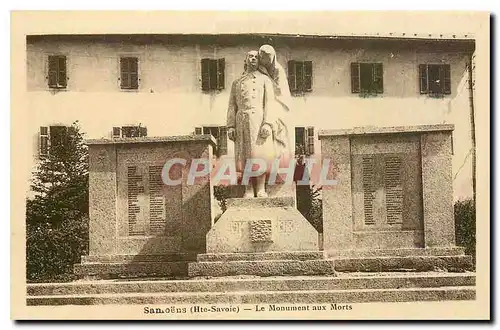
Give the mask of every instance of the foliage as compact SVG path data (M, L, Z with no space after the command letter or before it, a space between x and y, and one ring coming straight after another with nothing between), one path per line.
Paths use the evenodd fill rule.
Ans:
M214 186L214 196L215 198L218 202L222 212L223 213L226 211L227 207L227 198L228 200L230 194L230 190L229 186L223 185L217 185L219 186Z
M323 232L323 228L322 209L323 208L321 196L321 187L310 186L306 185L297 185L297 208L302 214L320 234Z
M71 277L73 264L79 262L79 258L87 252L88 238L88 152L83 140L79 125L77 121L71 126L66 128L60 127L51 132L51 142L48 155L41 158L32 180L31 189L36 195L32 198L27 200L26 226L27 234L26 256L27 264L27 276L29 281L50 281L57 280L63 277Z
M472 199L465 199L467 200L457 201L454 206L455 228L456 244L465 248L465 253L472 256L475 261L476 245L476 221L475 204Z

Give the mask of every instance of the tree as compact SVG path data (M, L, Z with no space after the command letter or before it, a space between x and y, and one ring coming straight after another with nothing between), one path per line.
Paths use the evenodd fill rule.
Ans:
M72 273L72 265L78 262L81 255L86 253L88 241L88 153L78 122L74 122L70 127L60 126L52 126L50 132L50 143L48 155L41 158L32 180L31 188L35 195L32 199L27 199L27 247L27 272L28 280L35 281L50 281Z

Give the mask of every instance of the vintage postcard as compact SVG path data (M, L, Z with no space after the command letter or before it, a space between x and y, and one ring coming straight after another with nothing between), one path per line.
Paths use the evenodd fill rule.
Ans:
M453 319L490 319L490 144L490 18L487 12L322 12L52 11L15 11L11 13L12 150L11 287L12 319L232 320L294 319L353 320L380 319L404 320Z

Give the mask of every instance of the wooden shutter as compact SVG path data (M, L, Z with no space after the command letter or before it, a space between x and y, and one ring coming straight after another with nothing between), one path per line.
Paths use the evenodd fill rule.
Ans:
M113 127L112 131L112 135L114 138L118 138L121 137L121 128L119 127Z
M360 93L360 68L359 63L351 63L351 92L354 93Z
M226 155L227 153L227 128L224 126L223 126L219 128L218 148L218 156Z
M312 89L312 69L313 71L312 65L312 61L305 61L304 64L304 91L311 91Z
M401 180L401 158L396 156L386 156L384 160L385 174L384 178L385 180L386 206L387 222L389 224L402 224L403 195L403 190Z
M219 90L221 90L225 88L225 59L223 58L216 60L217 66L217 71L216 69L217 75L217 84L216 88Z
M66 56L48 56L48 86L52 88L65 88L67 85L66 61Z
M202 127L195 127L195 134L197 135L201 135L203 134L202 129Z
M49 152L49 132L48 127L40 127L39 142L40 140L39 151L39 155L42 157L47 156Z
M304 62L300 62L299 61L295 62L295 71L296 87L296 91L299 92L303 92L304 90Z
M308 155L310 155L314 154L314 127L308 127L307 130L307 149Z
M303 127L295 127L295 154L298 155L304 154L306 152L305 147L305 128Z
M442 76L440 75L443 82L443 93L446 94L451 94L451 82L450 65L442 65Z
M373 214L374 194L375 177L374 170L374 156L364 156L362 162L363 193L364 203L364 213L365 225L374 225L375 223Z
M288 76L290 91L293 92L297 91L296 72L296 64L295 66L296 61L292 60L291 60L289 61L288 62Z
M420 94L427 94L428 92L428 66L425 64L420 64L419 67L419 72L420 90Z
M217 89L218 73L218 61L213 59L210 60L209 71L209 89L212 90Z
M202 90L205 91L209 91L210 89L210 59L205 58L201 60L201 66Z
M128 58L126 58L122 57L121 59L120 57L120 85L122 89L125 89L130 87L129 74L129 69L130 71Z
M66 57L64 56L59 56L58 59L58 77L57 81L58 87L63 88L67 86L67 82L66 65Z
M373 87L372 91L376 93L383 93L383 64L381 63L374 63L373 66Z
M138 58L134 57L130 57L132 58L129 58L129 66L130 70L129 74L130 78L130 88L133 89L137 89L138 87Z
M48 59L48 86L51 87L57 87L58 63L57 57L55 56L49 56Z

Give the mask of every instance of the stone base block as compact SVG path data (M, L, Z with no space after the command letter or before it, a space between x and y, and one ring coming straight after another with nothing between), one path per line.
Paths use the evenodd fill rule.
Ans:
M220 261L228 262L231 261L250 261L273 260L311 260L324 259L325 255L323 251L291 251L289 252L276 252L254 253L217 253L199 254L197 257L197 261L201 262Z
M330 290L390 289L454 287L473 287L477 284L475 273L406 273L360 274L344 274L340 273L336 276L285 276L261 278L262 277L240 278L228 277L213 279L167 280L162 279L146 280L81 281L69 283L46 283L28 284L27 293L29 297L49 296L94 295L136 293L160 293L227 292L271 291Z
M293 197L270 197L268 198L244 198L228 199L227 210L212 227L207 235L207 253L232 253L239 252L243 253L287 251L318 251L319 241L318 233L313 227L295 207Z
M80 277L98 279L122 278L153 277L187 277L188 262L196 260L196 254L192 253L185 253L183 254L147 255L117 255L85 256L82 257L82 263L74 265L74 273Z
M339 272L380 272L403 271L414 271L418 272L435 271L463 272L473 270L472 256L430 256L382 257L340 258L335 259L335 270Z
M160 263L156 262L143 262L121 263L94 263L78 264L74 265L74 273L80 277L100 279L140 277L187 277L188 261L184 261L182 262L164 262Z
M223 276L244 275L271 276L296 275L335 275L334 264L332 260L308 260L304 261L296 260L270 260L250 261L233 261L225 262L221 261L213 262L199 262L189 263L188 273L190 277L200 276L219 277Z
M333 250L325 251L325 253L328 257L335 258L342 258L381 257L394 257L417 256L461 256L465 255L464 249L461 247L437 247L433 248L408 248L386 249L363 249L341 250Z

